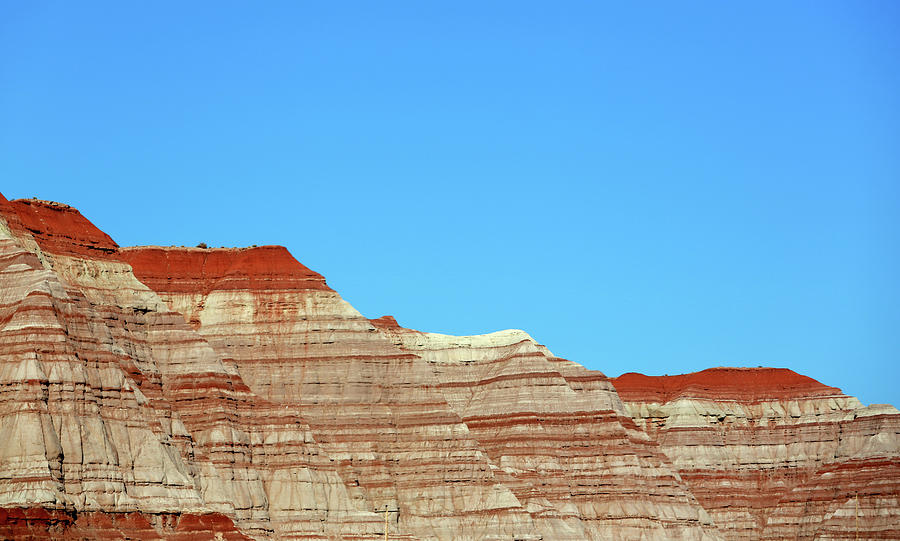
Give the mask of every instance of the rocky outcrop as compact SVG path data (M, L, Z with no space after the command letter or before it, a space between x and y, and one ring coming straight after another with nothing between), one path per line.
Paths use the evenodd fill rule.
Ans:
M199 515L188 512L145 514L139 512L69 511L37 507L33 508L0 508L0 538L24 541L59 541L75 539L193 541L209 540L224 541L247 541L251 539L236 529L232 521L223 515L215 513Z
M426 359L437 376L439 389L467 426L470 434L484 447L493 467L547 533L547 539L644 539L715 539L715 527L672 470L654 442L635 426L608 380L602 373L588 370L572 362L557 358L523 331L504 331L481 336L460 337L405 330L393 324L381 328L397 345Z
M533 521L516 497L493 473L487 456L438 389L438 382L427 362L399 348L320 280L298 285L290 272L268 274L264 279L248 280L257 270L246 264L275 250L269 247L240 250L205 250L149 247L123 250L122 256L131 263L137 276L152 286L170 306L179 308L226 362L232 363L255 394L300 413L309 422L317 442L333 458L357 505L378 513L387 510L393 529L421 538L538 538ZM186 272L170 281L157 279L176 264L183 265L190 259ZM202 288L183 287L185 275L202 279ZM291 258L290 264L299 276L310 271Z
M861 539L900 539L900 461L900 412L885 404L865 407L856 399L845 395L839 390L783 368L716 368L688 375L653 377L629 373L612 380L634 421L660 446L698 501L706 508L727 539L857 539L857 527Z
M403 329L392 316L368 320L280 246L229 249L120 246L69 206L37 200L7 201L0 196L0 539L383 539L386 525L392 539L776 539L851 538L858 526L863 538L898 538L898 413L890 406L866 408L838 390L784 370L719 370L670 378L627 375L613 379L556 356L521 330L462 338Z
M0 382L4 386L0 412L0 506L11 510L36 507L65 514L73 520L54 519L54 528L81 532L83 513L104 513L113 517L136 512L146 516L164 538L172 515L223 516L251 537L332 537L336 535L378 536L383 528L380 517L355 505L331 457L320 450L301 415L252 394L234 368L221 360L207 342L132 274L129 265L113 257L119 250L114 244L98 244L95 229L72 208L36 202L4 202L3 214L6 224L0 244L3 322L0 332ZM196 528L213 527L223 522L203 519ZM80 235L65 237L73 223ZM67 229L56 232L54 224L64 224ZM33 223L41 223L45 229L36 232Z

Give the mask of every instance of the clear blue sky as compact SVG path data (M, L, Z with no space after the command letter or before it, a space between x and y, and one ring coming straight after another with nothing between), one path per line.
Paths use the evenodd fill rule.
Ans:
M653 3L541 2L5 2L0 3L0 191L10 198L35 196L73 204L121 244L284 244L369 318L392 313L406 327L464 335L520 327L559 354L605 372L681 373L718 365L787 366L873 403L900 401L900 2Z

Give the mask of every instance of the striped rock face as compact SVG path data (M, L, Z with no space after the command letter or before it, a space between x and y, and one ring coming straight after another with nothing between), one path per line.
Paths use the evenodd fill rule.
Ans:
M665 379L628 375L612 380L554 355L521 330L460 338L402 329L392 317L369 320L350 306L316 273L300 264L282 246L222 249L144 247L122 248L70 206L32 200L8 202L0 195L0 539L384 539L386 526L391 539L676 540L853 538L858 523L862 538L898 538L898 413L890 406L863 408L855 399L796 374L773 370L714 371Z
M70 207L33 201L10 203L2 199L0 233L0 390L0 508L4 508L0 537L66 538L121 537L184 539L196 534L198 539L258 537L332 538L339 535L378 539L384 526L380 517L356 505L331 459L315 442L306 422L298 413L253 394L230 364L224 363L209 344L151 290L134 278L129 265L117 259L118 247Z
M419 538L538 539L532 519L512 492L493 473L487 456L443 396L430 366L420 358L397 347L328 286L323 279L296 262L283 248L269 247L234 250L153 248L131 248L121 252L138 277L159 293L168 305L180 310L225 361L234 366L254 393L301 415L308 422L316 442L332 458L356 506L376 512L387 511L394 531ZM265 265L271 256L275 265Z
M311 277L307 286L297 287L293 276L311 272L294 260L267 270L267 279L250 280L257 251L265 258L273 247L235 251L154 248L129 248L122 252L139 278L191 321L224 358L233 363L253 391L267 399L296 407L309 422L318 443L340 463L340 472L370 509L397 509L397 529L419 537L457 538L588 539L659 537L681 539L713 539L714 527L651 442L632 422L605 376L555 357L520 330L480 337L450 337L405 331L390 319L368 321L319 280ZM196 280L196 286L186 286L186 275Z
M900 539L900 413L890 405L864 406L856 399L787 369L718 368L680 376L652 377L629 373L612 380L634 421L655 440L727 539L803 539Z
M550 533L546 538L599 539L717 539L715 526L670 467L656 444L632 422L606 376L555 356L522 331L505 331L481 336L459 337L405 330L384 321L375 322L397 345L426 359L439 380L438 387L489 456L492 467L530 512Z

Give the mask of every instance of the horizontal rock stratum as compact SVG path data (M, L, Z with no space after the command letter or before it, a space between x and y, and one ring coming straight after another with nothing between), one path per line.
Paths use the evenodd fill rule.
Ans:
M891 406L863 406L854 397L786 369L716 368L693 374L658 377L628 374L613 379L556 356L524 332L512 330L478 336L450 336L405 329L391 316L368 320L281 246L234 249L121 247L70 206L38 200L8 201L0 195L0 539L385 539L431 540L586 540L900 539L900 413Z

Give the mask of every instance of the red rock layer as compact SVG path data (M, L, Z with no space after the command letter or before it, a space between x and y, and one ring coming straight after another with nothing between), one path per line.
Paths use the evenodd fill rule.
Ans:
M401 329L400 325L394 317L389 315L386 315L379 318L369 320L371 324L377 328L382 329Z
M96 259L107 259L117 252L118 246L110 237L81 215L79 211L65 204L33 199L8 202L3 198L4 208L3 213L8 224L14 233L32 235L45 251L63 255L85 256Z
M718 400L760 401L767 400L840 395L840 389L826 386L813 379L783 368L713 368L689 374L666 376L648 376L637 373L626 373L612 380L622 400L633 402L663 403L685 396Z
M283 246L263 246L243 249L218 249L143 247L139 249L125 249L119 253L119 257L140 271L140 280L154 290L184 293L201 293L215 290L300 289L330 290L322 276L299 263Z
M890 406L863 407L858 401L818 382L785 369L712 369L680 376L649 377L630 373L612 380L636 422L659 443L699 502L707 509L726 537L733 539L812 539L827 534L827 538L848 539L856 537L856 520L847 520L847 502L859 495L862 528L874 539L891 538L900 520L896 464L900 440L900 413Z
M43 508L0 508L0 538L27 541L90 539L118 540L215 541L247 541L251 539L238 531L231 520L220 514L169 513L149 516L139 512L121 513L109 513L100 511L76 512L72 511L50 510Z

